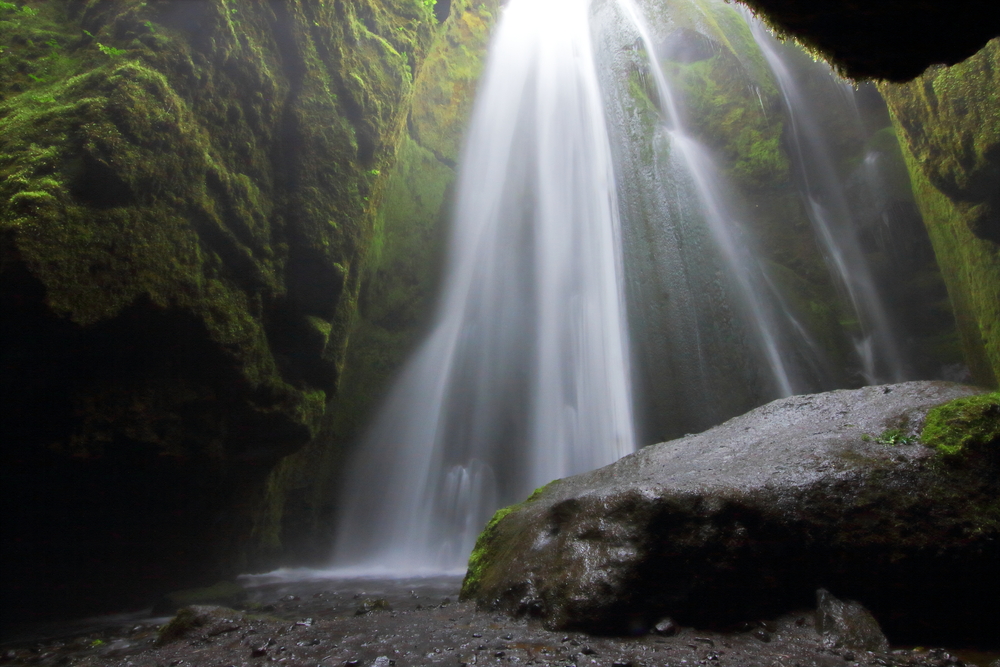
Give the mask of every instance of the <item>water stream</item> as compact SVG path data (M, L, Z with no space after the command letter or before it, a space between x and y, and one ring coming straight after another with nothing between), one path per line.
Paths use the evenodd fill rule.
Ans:
M445 286L435 328L404 370L366 438L351 473L334 561L339 566L394 572L462 568L482 526L497 507L521 500L534 488L555 479L606 465L634 449L616 186L602 101L591 48L589 2L578 0L510 0L495 36L463 156Z
M333 564L346 574L402 574L462 570L477 535L496 508L523 500L537 485L611 463L640 445L707 427L774 398L844 386L844 359L836 360L839 333L822 330L836 317L815 318L816 301L842 301L857 326L845 325L855 365L866 382L904 380L904 365L890 322L854 228L847 192L809 102L772 39L755 20L724 5L761 64L735 62L764 132L787 125L786 174L761 195L749 195L731 182L731 169L696 130L691 104L676 79L685 69L660 62L666 38L691 33L660 17L654 32L636 0L510 0L497 27L463 155L443 290L433 330L406 365L366 436L346 479ZM809 282L765 252L760 211L750 201L772 194L782 207L771 212L781 233L800 225L801 264L816 256ZM691 2L685 12L700 12L705 24L720 25L710 2ZM722 46L697 35L692 43L706 63ZM783 98L784 110L765 105L764 87ZM633 383L640 387L641 415L633 418ZM655 111L637 109L645 98Z
M901 381L907 377L886 309L858 242L843 179L836 172L824 132L816 124L817 111L812 100L802 90L786 60L784 51L760 21L744 10L744 15L755 39L766 59L780 88L791 125L790 137L798 180L810 219L823 249L826 262L838 285L847 296L859 323L858 331L853 340L866 382L873 384ZM845 105L856 125L860 125L856 105ZM843 94L851 98L854 92L848 83L838 82ZM868 164L870 175L877 183L878 174L874 166ZM838 85L830 77L830 85Z

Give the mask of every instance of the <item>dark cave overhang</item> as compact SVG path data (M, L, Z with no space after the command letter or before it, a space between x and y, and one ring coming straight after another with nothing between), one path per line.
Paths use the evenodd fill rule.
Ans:
M739 0L761 16L780 34L792 37L814 52L830 61L843 75L858 80L875 79L902 82L918 77L927 67L936 64L950 65L964 60L979 50L991 39L1000 35L1000 7L995 0Z

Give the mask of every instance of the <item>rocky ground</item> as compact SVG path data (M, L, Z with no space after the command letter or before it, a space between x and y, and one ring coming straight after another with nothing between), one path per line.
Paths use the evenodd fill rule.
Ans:
M836 645L817 631L817 614L813 609L720 632L660 624L660 630L634 637L603 637L546 630L536 623L480 612L470 603L457 602L458 577L445 579L388 582L314 580L305 584L272 583L251 588L244 610L205 606L187 608L173 618L149 619L55 638L17 641L2 647L0 665L93 665L127 667L209 667L282 665L308 667L408 667L414 665L529 665L625 667L714 665L795 667L904 666L950 667L966 664L1000 666L1000 654L980 654L921 648L869 652Z

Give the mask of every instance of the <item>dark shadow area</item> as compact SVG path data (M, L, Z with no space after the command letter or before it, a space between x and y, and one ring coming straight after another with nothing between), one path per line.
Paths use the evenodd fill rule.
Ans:
M183 310L162 308L140 299L115 318L86 329L52 314L44 304L43 288L21 265L11 262L2 275L0 341L3 367L0 376L0 427L5 445L0 452L0 506L4 507L0 594L4 623L71 617L149 606L165 591L212 583L227 574L236 535L246 533L241 510L232 505L240 490L263 479L276 461L308 440L308 430L269 408L284 399L272 390L248 386L228 353L212 341L199 320Z

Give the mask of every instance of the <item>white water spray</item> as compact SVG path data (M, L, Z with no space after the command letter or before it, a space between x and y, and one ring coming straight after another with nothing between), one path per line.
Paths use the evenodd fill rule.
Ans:
M344 492L334 565L394 573L462 568L478 533L495 508L521 500L537 485L611 463L634 449L617 202L611 154L591 45L589 0L509 0L495 37L462 162L454 227L441 305L433 331L405 368L361 447Z
M887 313L857 239L842 180L836 173L824 135L815 122L817 114L808 96L804 94L784 58L780 46L759 20L743 9L743 15L776 80L786 107L791 125L790 141L808 214L830 271L847 298L860 323L860 334L853 339L855 350L866 383L899 382L906 379L904 367ZM858 126L860 121L854 99L848 105ZM853 96L853 91L843 84L845 94Z
M617 0L625 15L636 31L647 54L671 144L676 148L697 192L706 224L737 288L739 297L757 336L759 346L771 374L774 396L786 396L804 390L782 352L781 330L790 330L794 336L797 330L781 321L785 315L768 291L769 280L757 261L748 240L741 232L738 220L726 204L720 171L715 165L709 152L687 131L673 91L656 56L656 50L642 14L633 0Z

